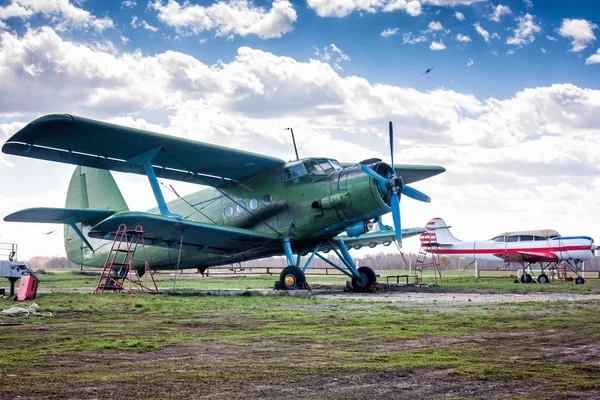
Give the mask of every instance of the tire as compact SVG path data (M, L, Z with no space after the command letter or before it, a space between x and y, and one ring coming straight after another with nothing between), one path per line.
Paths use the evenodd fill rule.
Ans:
M284 268L280 274L279 287L283 290L295 290L300 283L306 282L306 278L302 270L294 266L289 266Z
M549 279L547 275L545 274L540 274L538 278L538 283L542 284L549 283Z
M359 279L355 277L352 278L352 286L355 292L361 292L365 291L378 280L375 271L371 268L367 266L363 266L358 268L358 274L363 279Z
M575 284L584 284L585 282L584 278L582 277L577 277L575 280Z
M526 273L520 277L520 282L523 283L527 283L527 284L532 282L533 280L532 276L530 274Z

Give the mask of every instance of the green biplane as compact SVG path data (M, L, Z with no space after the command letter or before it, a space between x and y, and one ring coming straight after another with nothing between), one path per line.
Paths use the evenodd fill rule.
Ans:
M103 267L120 224L143 226L148 259L152 269L198 268L202 273L206 268L277 255L285 255L287 263L280 276L280 288L293 290L306 282L304 272L316 256L349 276L356 291L363 291L376 282L376 275L369 266L357 267L347 249L384 244L423 232L420 228L401 230L399 193L418 200L429 202L429 197L406 185L445 172L443 166L393 165L393 131L390 123L391 166L378 159L369 159L356 164L343 164L329 158L309 158L287 162L276 158L68 115L48 115L33 121L10 138L2 148L3 153L78 165L70 181L65 208L36 208L21 210L5 217L5 221L65 224L65 247L68 258L74 263L97 267ZM109 170L147 175L157 202L157 208L142 212L129 210ZM161 191L158 178L190 182L210 187L167 203ZM382 215L391 212L395 229L369 232ZM332 262L321 254L333 250L343 265ZM142 274L144 265L136 265ZM303 256L309 257L301 264Z

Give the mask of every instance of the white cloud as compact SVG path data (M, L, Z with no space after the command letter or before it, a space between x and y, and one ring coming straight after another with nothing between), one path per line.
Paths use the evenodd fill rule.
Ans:
M28 19L36 14L40 14L56 23L56 30L66 30L72 28L85 29L89 29L101 32L107 29L114 27L113 21L108 18L97 18L87 11L75 6L68 0L55 0L49 1L27 0L12 0L11 4L4 7L0 6L0 23L4 20L11 18L19 18Z
M465 42L470 42L471 40L469 36L461 34L457 34L456 36L456 40L462 42L467 43Z
M440 41L441 42L432 41L432 42L429 48L434 51L446 50L446 46Z
M507 39L506 43L513 45L521 46L535 42L535 34L541 31L541 26L536 24L533 20L533 16L529 14L525 14L527 15L518 17L518 27L513 30L513 36Z
M462 22L465 18L464 14L460 12L456 11L454 14L455 18Z
M345 17L349 15L354 11L371 13L384 12L405 11L410 15L415 17L421 15L422 11L422 4L429 4L437 6L443 6L452 7L458 5L467 5L487 0L384 0L307 0L308 6L316 12L320 17Z
M315 55L319 57L320 60L328 63L333 60L333 65L335 69L339 71L343 70L341 63L345 61L351 61L350 57L345 54L339 47L332 43L328 46L324 47L321 52L318 47L314 46L315 51ZM332 54L328 53L331 51Z
M130 40L130 39L122 35L121 34L120 38L123 44L127 44Z
M143 28L152 32L157 32L159 29L156 27L150 25L144 20L142 20L141 25Z
M490 17L491 21L499 22L503 14L504 15L511 14L512 12L510 8L510 7L502 5L497 5L494 9L494 11Z
M548 52L544 49L546 48L541 48L540 51L542 54L546 54Z
M388 28L381 32L381 36L386 37L387 37L399 34L398 33L398 28Z
M123 0L121 4L123 8L124 7L132 8L138 5L137 4L135 1L129 0L125 0L124 2Z
M598 49L596 53L587 58L585 62L586 65L597 64L599 64L600 62L600 49Z
M532 8L533 7L533 3L532 0L523 0L524 6L528 8Z
M216 31L216 36L229 37L233 35L245 36L250 35L255 35L263 39L278 38L292 30L297 17L294 7L288 0L274 0L269 10L255 5L251 0L230 0L218 2L206 7L185 2L182 5L175 0L169 0L164 6L162 0L156 0L149 3L149 7L158 11L158 19L162 22L179 30L188 30L197 35L205 31Z
M583 51L592 41L596 40L593 30L598 28L597 25L589 21L581 19L563 19L561 26L558 32L563 37L573 39L572 43L572 47L570 51L575 52Z
M425 36L414 36L412 32L408 32L403 34L403 43L406 44L414 44L422 42L424 42L427 40Z
M131 21L130 24L133 28L137 28L138 27L137 20L138 22L138 18L137 16L133 16Z
M443 27L441 23L437 21L431 21L428 25L428 30L431 32L435 31L439 31L443 30Z
M546 35L546 38L551 41L558 41L558 39L552 36Z
M472 66L474 64L474 60L473 62L472 58L469 58L469 59L466 65L468 67Z
M489 31L487 31L481 27L479 23L475 23L474 26L477 32L478 33L483 37L486 43L489 43L490 41L490 36L488 32Z

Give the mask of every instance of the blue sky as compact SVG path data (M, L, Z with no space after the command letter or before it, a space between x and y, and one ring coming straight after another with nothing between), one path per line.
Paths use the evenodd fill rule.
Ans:
M138 1L124 7L123 1L85 0L80 6L98 17L107 17L114 21L115 28L106 30L100 35L96 32L73 31L64 35L75 40L110 40L121 50L141 49L144 53L150 54L173 50L190 54L208 65L220 60L229 61L235 57L240 46L247 46L302 60L314 59L314 46L321 48L334 42L351 60L341 63L341 75L357 75L375 82L414 87L419 90L430 90L440 86L474 94L479 97L493 96L497 98L508 97L520 88L566 82L597 88L600 82L599 65L586 65L584 60L598 50L598 42L594 39L582 52L569 52L571 39L560 35L559 30L564 19L584 19L591 22L600 21L600 8L594 0L569 2L559 1L532 1L530 6L520 0L494 2L481 1L466 5L446 6L423 5L421 14L414 17L401 10L391 12L355 10L344 17L329 16L322 17L304 1L291 2L298 17L292 24L292 30L279 38L263 39L255 35L215 37L215 32L210 30L191 35L189 29L179 30L159 20L157 11L149 6L150 2ZM533 42L521 45L506 44L507 40L518 26L517 18L529 13L540 30L533 35ZM159 30L155 33L141 27L134 28L131 23L134 16ZM502 14L497 22L492 20L493 11L499 4L510 8L510 13ZM427 40L412 45L403 43L403 36L406 32ZM474 27L476 22L491 35L500 35L487 43ZM40 16L27 22L33 27L48 24L48 19ZM17 30L25 29L22 20L13 18L5 21ZM428 66L436 66L436 73L422 79L419 74ZM427 33L431 21L440 22L444 30ZM432 51L430 46L433 40L445 44L446 50ZM254 6L270 9L272 1L255 1ZM380 36L385 29L398 29L397 34L389 37ZM466 43L457 41L456 34L468 36L471 41ZM213 1L190 2L209 8ZM457 11L465 18L461 22L455 15ZM128 43L121 43L121 35L129 39ZM467 68L470 59L474 63Z
M330 156L347 162L373 157L389 158L385 136L388 119L396 125L397 159L407 163L444 165L449 172L417 185L434 199L430 206L403 200L404 226L421 226L433 216L444 217L460 238L490 237L499 231L551 227L567 234L600 234L600 217L589 213L600 193L600 157L595 140L600 132L600 9L596 1L356 0L257 1L243 0L201 1L0 0L0 136L5 140L30 120L51 112L65 112L291 159L291 144L282 127L294 126L301 155ZM0 210L6 214L26 206L62 206L72 167L0 155L0 184L11 187L25 180L32 183L16 196L0 195ZM0 222L0 236L21 239L32 252L60 253L61 237L45 237L34 246L30 238L46 228L33 225L25 227ZM116 175L132 209L153 207L148 183L138 177ZM435 68L429 75L420 75L430 66ZM179 192L191 192L198 187L185 187Z

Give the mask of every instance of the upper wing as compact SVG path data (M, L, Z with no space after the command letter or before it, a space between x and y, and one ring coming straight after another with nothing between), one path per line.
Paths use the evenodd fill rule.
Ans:
M175 219L154 214L139 212L120 212L106 219L92 228L88 235L93 238L114 239L120 225L133 226L139 225L143 226L145 243L157 246L178 248L181 242L183 247L208 253L223 254L232 254L269 244L279 236L243 229Z
M430 165L404 165L395 165L394 169L397 175L403 178L404 183L408 184L429 178L442 173L446 171L445 167Z
M405 184L409 184L418 181L426 179L442 173L446 171L444 167L433 165L415 165L401 164L394 167L396 174L402 177ZM357 164L347 163L340 163L344 167L349 167Z
M384 231L379 231L363 234L358 237L339 236L344 242L348 248L360 249L364 246L374 247L380 244L388 245L395 240L395 230L382 230ZM411 228L402 230L402 237L403 239L417 235L425 231L425 228Z
M178 180L212 186L218 186L226 180L240 180L268 170L284 163L283 160L271 157L204 143L69 115L47 115L33 121L11 137L2 148L3 153L103 169L140 174L146 174L142 166L136 164L132 158L155 149L161 149L152 161L157 177Z
M493 255L500 258L506 262L530 262L534 263L539 262L549 262L558 260L558 256L556 254L548 252L523 252L522 251L515 253L495 254Z

